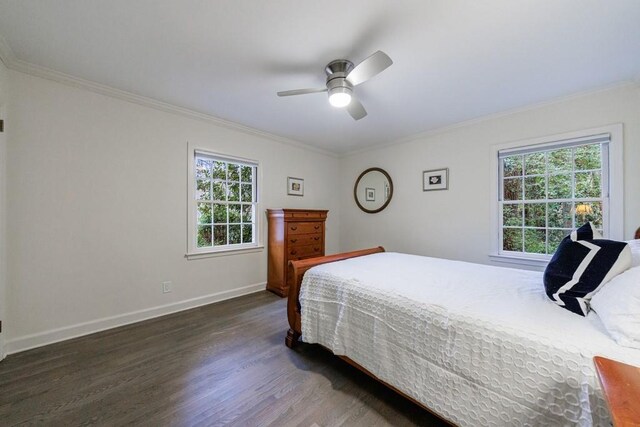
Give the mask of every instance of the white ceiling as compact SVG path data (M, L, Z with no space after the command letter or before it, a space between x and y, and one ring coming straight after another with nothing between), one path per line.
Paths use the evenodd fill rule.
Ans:
M187 108L340 153L389 142L470 119L640 77L640 0L387 0L335 0L313 1L287 0L135 0L0 0L0 32L18 59L92 81ZM395 64L355 91L370 114L356 123L346 112L330 106L324 93L279 99L276 91L324 86L324 66L333 59L344 58L358 62L377 50L384 50Z

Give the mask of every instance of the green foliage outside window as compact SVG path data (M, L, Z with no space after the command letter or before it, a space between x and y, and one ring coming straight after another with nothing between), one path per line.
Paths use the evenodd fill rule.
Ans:
M502 159L502 250L538 254L553 254L561 241L574 228L588 221L592 221L598 229L603 227L602 197L602 151L600 143L574 147L509 156ZM576 208L579 204L588 206L585 214L576 213Z
M200 158L196 158L195 166L196 172L196 187L195 196L196 200L197 230L196 243L198 248L241 244L254 242L255 198L255 167L229 162Z

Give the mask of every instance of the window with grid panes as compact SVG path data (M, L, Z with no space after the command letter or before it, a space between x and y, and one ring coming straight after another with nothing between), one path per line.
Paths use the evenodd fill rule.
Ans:
M257 164L247 161L242 161L208 154L196 151L194 169L195 175L194 179L195 227L195 250L218 249L239 249L256 246L257 168Z
M560 141L542 146L522 147L516 149L499 151L499 170L500 184L499 199L501 253L510 254L552 255L563 238L585 222L591 221L606 237L607 233L608 205L608 149L610 138L608 134L567 141Z

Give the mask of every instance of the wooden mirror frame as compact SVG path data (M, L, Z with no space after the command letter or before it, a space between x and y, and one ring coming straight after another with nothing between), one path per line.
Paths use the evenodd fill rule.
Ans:
M384 169L377 167L371 167L362 172L357 179L354 186L354 198L357 205L363 212L371 214L380 212L386 208L390 202L392 198L393 194L393 184L392 180L389 175ZM389 183L389 197L381 207L373 210L363 207L359 201L357 195L357 191L358 185L363 176L372 171L377 171L381 173L385 176Z

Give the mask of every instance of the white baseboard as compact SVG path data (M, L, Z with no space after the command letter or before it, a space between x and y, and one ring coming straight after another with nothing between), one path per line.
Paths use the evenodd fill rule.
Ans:
M265 290L266 282L263 282L231 290L219 292L178 302L136 311L103 318L29 335L24 336L5 341L4 351L6 355L12 354L54 343L126 325L209 304Z

